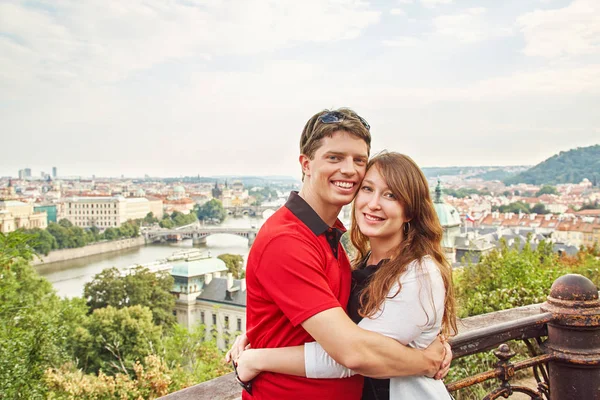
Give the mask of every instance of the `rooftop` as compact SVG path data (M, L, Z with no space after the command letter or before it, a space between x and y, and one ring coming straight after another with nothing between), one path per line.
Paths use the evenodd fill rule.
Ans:
M193 277L227 270L225 263L221 260L217 258L207 258L203 259L175 264L171 272L171 275L185 277Z

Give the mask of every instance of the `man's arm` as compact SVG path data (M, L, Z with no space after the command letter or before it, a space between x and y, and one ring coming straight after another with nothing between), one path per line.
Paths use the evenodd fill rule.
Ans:
M380 334L362 329L353 323L339 306L321 312L309 318L302 323L303 328L313 337L334 360L360 374L378 378L397 376L424 375L432 377L438 372L444 358L445 348L441 341L437 339L426 350L417 350L403 345L393 339Z

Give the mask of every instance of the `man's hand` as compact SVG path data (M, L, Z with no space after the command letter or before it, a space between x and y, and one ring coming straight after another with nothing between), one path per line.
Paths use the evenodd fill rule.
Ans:
M430 360L430 364L431 366L425 376L432 377L437 376L438 372L442 371L442 365L445 360L446 350L446 346L442 340L439 336L423 351L423 355Z
M440 338L445 348L445 356L439 370L434 377L434 379L438 380L446 377L449 371L453 356L450 345L447 341L445 337L441 334Z
M240 334L235 340L230 350L226 353L225 358L226 362L231 362L231 360L237 361L243 352L245 350L251 348L248 338L245 334Z

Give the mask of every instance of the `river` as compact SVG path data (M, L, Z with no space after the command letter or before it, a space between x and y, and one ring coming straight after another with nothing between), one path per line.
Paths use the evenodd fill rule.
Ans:
M101 254L65 261L52 263L46 265L42 264L35 267L39 274L49 280L56 290L58 295L62 297L73 297L82 296L84 284L93 280L94 276L104 269L112 267L122 269L132 265L148 263L163 259L177 251L188 248L192 248L192 240L185 240L180 242L144 245L140 247ZM244 257L244 265L249 251L247 240L239 236L219 234L208 236L206 245L194 246L195 248L204 249L214 257L224 253L239 254ZM245 217L243 218L227 218L221 226L230 227L247 228L253 225L259 228L265 220Z

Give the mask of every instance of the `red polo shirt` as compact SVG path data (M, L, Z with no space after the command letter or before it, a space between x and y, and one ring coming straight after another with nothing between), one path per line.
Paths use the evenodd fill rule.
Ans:
M302 328L301 323L312 316L330 308L341 307L346 311L351 285L351 274L349 260L339 240L345 229L339 219L331 229L297 193L292 192L286 204L267 220L260 230L251 248L246 269L247 293L247 335L253 348L269 348L301 345L315 340ZM311 379L275 373L262 373L252 381L252 396L243 391L243 399L361 399L363 378L359 375L344 379Z

